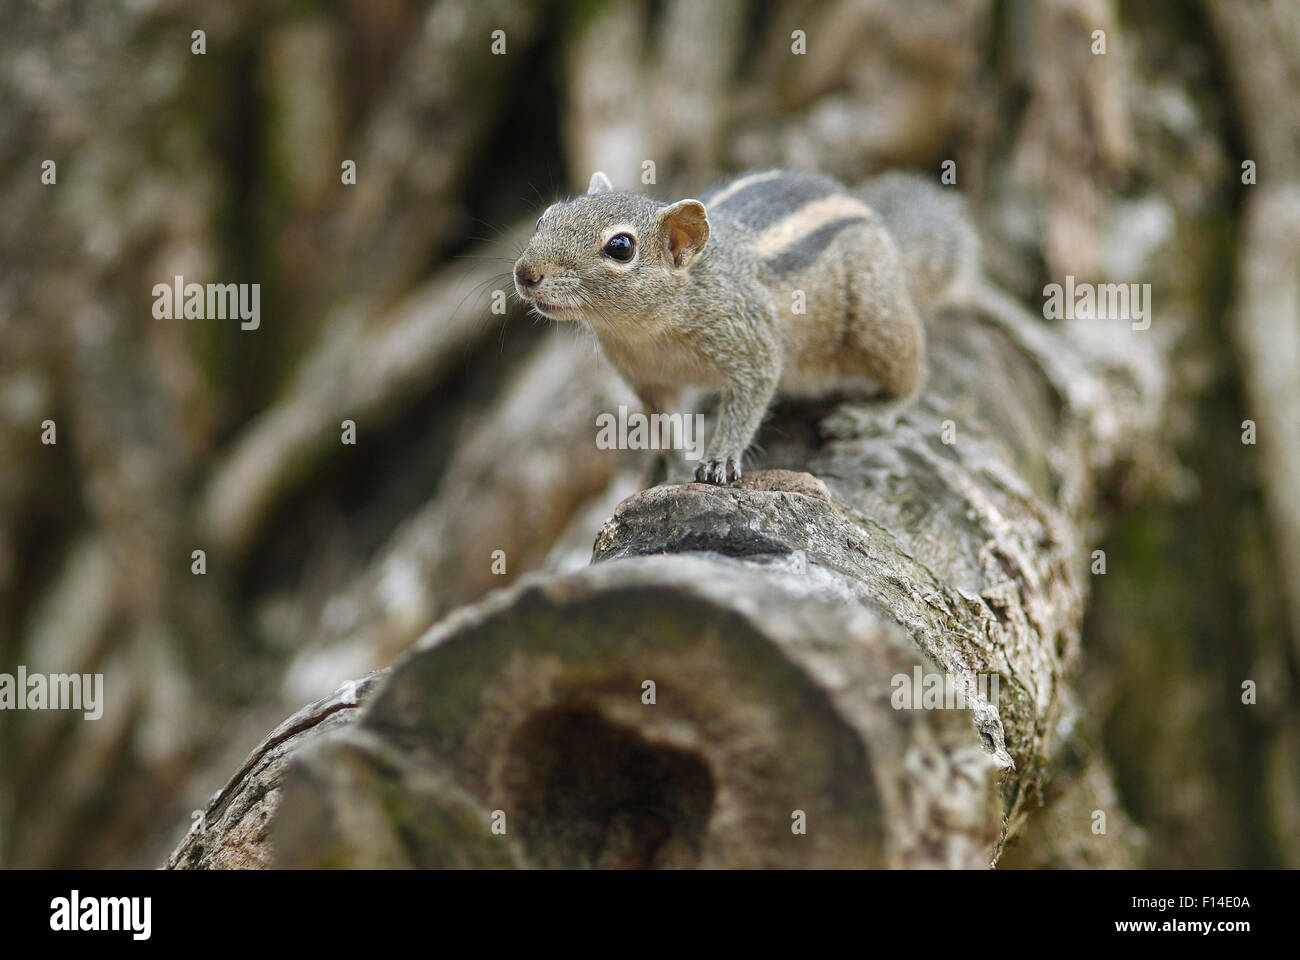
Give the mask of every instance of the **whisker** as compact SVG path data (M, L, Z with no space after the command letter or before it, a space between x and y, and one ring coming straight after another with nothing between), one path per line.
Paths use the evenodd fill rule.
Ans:
M505 234L505 230L481 218L473 217L470 221L485 226L494 233L496 237L500 237Z
M578 293L578 297L584 305L594 312L607 328L627 346L631 346L630 341L625 332L621 330L617 324L613 322L597 304L593 302L587 292L580 289Z
M451 316L453 320L459 316L461 310L470 297L480 295L485 288L494 283L510 284L511 274L502 272L489 276L475 284L461 298Z

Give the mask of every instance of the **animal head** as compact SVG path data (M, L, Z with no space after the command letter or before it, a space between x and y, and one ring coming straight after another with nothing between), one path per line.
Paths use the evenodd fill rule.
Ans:
M615 192L608 178L599 171L592 176L587 194L549 206L538 219L536 230L514 267L515 288L522 299L543 315L551 319L580 320L599 315L607 320L622 312L643 313L661 303L673 280L685 274L704 250L710 231L706 210L698 200L689 199L668 205L640 195Z

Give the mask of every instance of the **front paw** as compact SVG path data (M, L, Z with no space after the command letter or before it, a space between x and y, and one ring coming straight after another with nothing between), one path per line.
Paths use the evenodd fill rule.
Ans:
M727 456L725 457L707 458L700 463L695 472L695 481L717 484L723 484L739 479L741 475L740 456Z

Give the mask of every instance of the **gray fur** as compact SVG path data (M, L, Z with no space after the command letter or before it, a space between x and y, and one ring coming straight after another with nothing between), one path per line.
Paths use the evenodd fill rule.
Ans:
M696 478L720 484L740 476L742 460L775 393L814 395L854 383L871 383L889 396L912 398L924 380L924 332L920 316L950 297L954 280L977 271L978 245L956 199L916 177L885 177L868 184L858 196L875 214L833 179L809 174L783 172L727 191L730 180L693 199L669 205L639 195L611 192L604 174L593 175L589 194L549 206L516 266L516 291L543 316L587 323L606 356L637 393L648 412L672 412L683 387L704 386L720 392L718 423ZM631 233L637 246L633 260L622 264L602 251L611 231ZM807 310L795 313L796 291Z

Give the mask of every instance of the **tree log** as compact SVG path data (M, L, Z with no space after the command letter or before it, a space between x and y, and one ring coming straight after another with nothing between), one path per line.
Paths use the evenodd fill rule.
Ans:
M216 825L201 855L178 848L171 865L216 866L232 844L260 844L245 860L288 866L886 866L979 867L993 864L1051 781L1071 802L1034 841L1055 848L1055 862L1130 865L1142 837L1117 806L1105 761L1089 743L1086 713L1072 691L1099 489L1156 443L1165 397L1156 340L1120 321L1073 321L1056 331L1001 300L994 315L950 310L930 323L930 388L903 412L858 404L780 405L761 437L760 470L731 486L662 485L627 498L598 534L591 567L567 574L536 574L447 616L402 657L350 723L298 737L287 763L267 770L245 764L260 796L279 796L269 832L252 841ZM935 706L907 685L933 675L946 682L947 701ZM1098 808L1110 818L1105 834L1091 830Z

